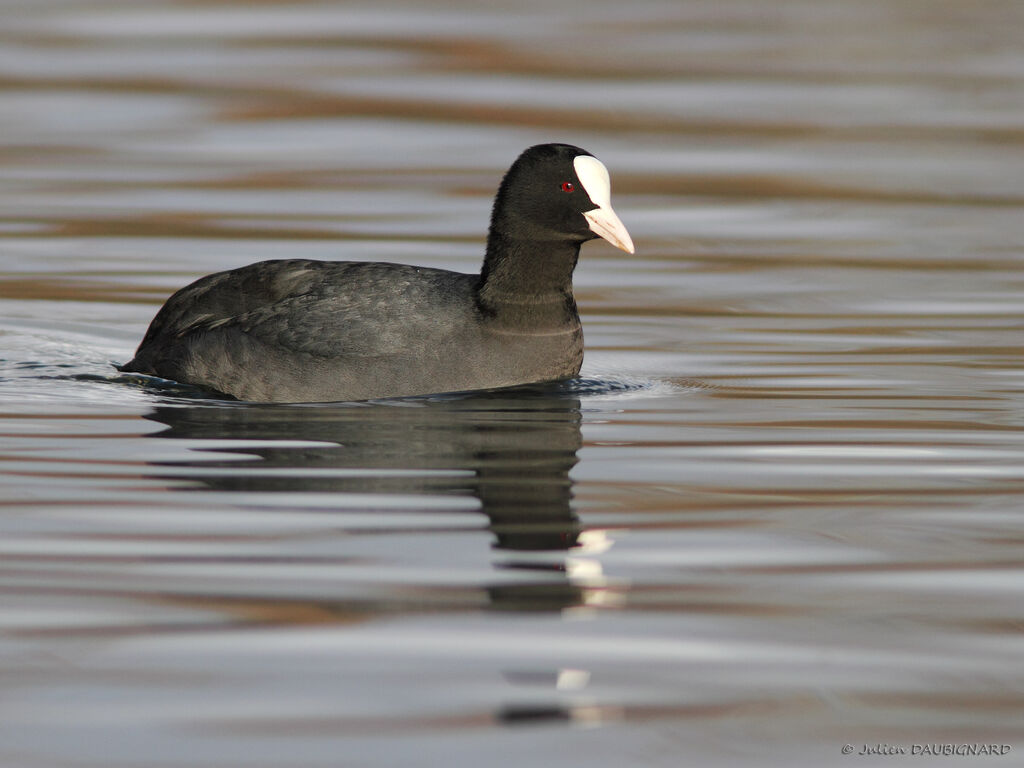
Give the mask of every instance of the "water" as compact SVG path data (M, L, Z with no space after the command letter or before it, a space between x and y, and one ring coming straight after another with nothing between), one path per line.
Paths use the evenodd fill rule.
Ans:
M628 2L376 4L5 2L0 38L0 762L6 767L545 765L854 765L865 746L907 750L886 761L945 765L951 758L912 754L953 745L999 744L1001 766L1024 760L1024 214L1023 8L1017 3ZM477 270L491 197L502 172L524 146L559 139L589 148L611 168L615 205L638 245L635 258L588 243L575 277L588 348L582 379L560 385L362 404L255 406L209 399L188 388L118 374L162 299L196 276L270 257L394 260L468 271Z

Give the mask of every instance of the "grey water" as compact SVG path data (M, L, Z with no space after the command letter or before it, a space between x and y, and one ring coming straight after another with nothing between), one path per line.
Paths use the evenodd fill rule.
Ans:
M994 746L1000 766L1024 761L1024 6L1013 2L672 1L357 3L50 0L0 3L0 765L13 768L112 766L840 766L884 759L858 754L878 746L906 751L884 761L948 765L935 749ZM471 272L479 267L489 209L501 173L525 146L565 140L592 150L611 170L615 206L638 246L630 257L598 241L585 246L574 280L588 347L581 378L557 384L374 402L279 406L236 403L167 382L118 374L162 300L204 273L277 257L400 261Z

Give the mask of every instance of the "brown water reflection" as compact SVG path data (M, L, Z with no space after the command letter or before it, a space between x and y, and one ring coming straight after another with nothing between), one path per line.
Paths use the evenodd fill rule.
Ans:
M1024 274L1024 81L1020 2L663 0L498 3L123 2L50 0L7 7L0 25L0 609L0 764L16 766L522 765L850 765L843 744L1009 743L1008 766L1023 751ZM596 152L611 169L618 210L638 242L635 258L594 245L577 269L576 290L588 340L583 380L564 388L356 406L261 408L200 399L191 389L115 376L163 297L198 275L267 258L380 259L475 271L494 188L503 169L525 145L567 139Z

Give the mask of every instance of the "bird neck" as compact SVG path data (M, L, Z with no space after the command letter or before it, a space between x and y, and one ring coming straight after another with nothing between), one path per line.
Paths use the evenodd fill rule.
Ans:
M546 322L576 316L576 307L572 291L572 275L578 259L581 242L570 240L539 241L534 239L518 240L492 230L488 237L486 254L478 287L478 296L481 307L488 313Z

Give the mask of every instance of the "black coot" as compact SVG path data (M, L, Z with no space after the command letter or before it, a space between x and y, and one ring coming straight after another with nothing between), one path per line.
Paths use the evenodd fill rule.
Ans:
M504 177L494 203L483 267L479 275L388 263L273 260L206 276L173 294L154 318L133 359L120 368L200 386L249 401L298 402L353 400L489 388L561 379L578 374L583 356L583 338L571 282L581 243L598 236L632 254L632 239L610 205L610 183L606 167L584 150L567 144L544 144L523 151Z

